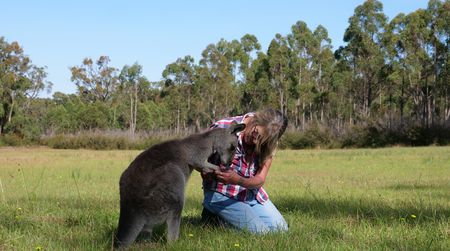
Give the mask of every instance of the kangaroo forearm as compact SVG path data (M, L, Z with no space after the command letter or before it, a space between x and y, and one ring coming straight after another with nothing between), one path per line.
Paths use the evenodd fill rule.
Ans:
M208 162L205 162L198 166L204 171L207 172L216 171L220 171L220 167L216 165L212 164Z

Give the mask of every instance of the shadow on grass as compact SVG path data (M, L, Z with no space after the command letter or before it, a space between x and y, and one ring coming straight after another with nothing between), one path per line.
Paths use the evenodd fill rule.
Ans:
M137 237L133 244L130 248L133 250L135 249L139 250L148 249L152 249L160 247L167 243L166 232L166 225L161 225L154 228L152 234L145 232L141 232ZM108 243L106 244L107 250L109 248L113 249L113 243L117 229L117 225L113 225L109 230L105 231L101 239Z
M76 198L44 197L34 196L31 198L18 198L10 203L0 205L0 221L3 229L9 232L19 232L25 237L33 232L42 239L44 239L56 246L62 246L71 249L85 249L86 245L98 249L111 249L111 247L117 227L119 215L119 201L109 198L98 198L86 197ZM141 233L136 240L134 247L141 249L156 248L166 244L167 242L166 226L164 224L155 228L151 236L145 233ZM183 216L182 221L182 228L190 225L196 228L204 227L205 225L199 212L198 216ZM191 205L201 204L201 201L193 200L188 198L186 204ZM39 228L38 232L34 231ZM58 233L66 233L62 235Z
M414 190L435 190L450 191L450 184L395 184L397 185L393 185L385 187L386 189L398 191L403 190L413 191Z
M282 213L289 213L296 212L309 214L319 218L326 218L348 216L358 219L363 219L376 222L380 221L385 222L391 221L394 219L402 219L406 221L410 220L416 224L426 223L441 221L448 221L450 214L450 208L440 205L425 203L411 201L397 204L393 207L385 202L380 200L361 198L357 197L353 198L326 198L307 196L291 197L283 197L273 198L273 202Z
M96 249L111 249L113 235L116 230L119 212L119 202L113 199L83 198L78 199L66 198L36 197L31 200L20 198L13 203L0 206L0 211L4 210L0 215L3 229L12 232L19 231L25 238L33 232L42 239L61 247L66 247L70 249L83 249L87 246ZM416 201L402 199L401 203L389 204L381 199L355 197L351 198L323 197L308 195L298 196L280 196L271 198L282 214L309 214L316 218L352 217L358 220L365 220L373 222L390 222L394 220L404 219L405 223L418 224L425 224L449 221L450 215L450 207L431 203L416 203ZM153 237L141 235L136 242L138 247L146 248L153 247L160 247L166 243L166 231L164 226L155 229ZM205 228L220 228L224 226L205 225L201 218L201 210L196 215L184 216L182 220L182 232L184 227ZM193 205L200 205L201 201L197 199L191 199L188 196L186 204L191 210ZM16 205L21 205L22 209L18 210ZM417 216L412 219L411 215Z

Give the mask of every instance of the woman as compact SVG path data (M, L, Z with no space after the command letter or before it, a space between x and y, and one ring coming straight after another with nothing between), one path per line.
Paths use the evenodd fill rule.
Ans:
M246 129L238 134L239 144L237 148L231 165L227 167L222 166L220 171L216 171L211 175L203 174L204 201L203 202L204 210L202 214L203 218L211 217L211 215L218 215L221 220L238 228L247 230L254 233L266 233L272 231L287 231L288 227L283 217L270 200L267 193L262 187L266 179L278 141L286 129L287 119L278 111L271 109L224 119L217 121L211 128L221 127L226 129L233 121L246 124Z

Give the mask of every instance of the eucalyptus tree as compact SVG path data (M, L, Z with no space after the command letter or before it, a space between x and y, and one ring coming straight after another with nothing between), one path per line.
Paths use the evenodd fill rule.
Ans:
M239 81L240 83L241 79L240 76L241 74L240 69L241 63L241 59L244 57L245 53L242 46L238 40L234 39L230 42L227 41L223 39L221 39L216 45L217 49L222 52L229 64L232 77L232 82L230 82L234 85Z
M38 93L45 89L50 90L52 84L46 80L47 74L44 68L33 65L30 58L26 55L18 42L8 43L4 37L0 37L0 93L1 101L0 110L0 135L5 132L5 128L9 122L10 124L15 114L19 109L26 110L29 106L31 101L37 97Z
M77 86L78 94L84 101L91 102L99 101L102 102L106 102L111 101L111 97L117 86L118 82L118 69L109 66L110 60L109 56L100 56L98 60L95 62L90 58L85 58L80 66L76 66L70 67L71 75L71 80Z
M415 103L419 108L416 113L419 116L423 126L428 127L434 124L436 108L435 107L438 91L437 83L439 67L438 62L439 57L438 52L441 40L436 35L436 20L439 1L430 1L427 9L419 9L409 15L411 17L410 24L406 28L412 28L416 34L416 36L410 36L409 39L413 45L416 45L419 53L416 59L418 77L415 87L414 95L415 97Z
M138 110L138 103L140 103L139 96L148 81L143 75L143 70L142 66L136 63L131 66L125 65L122 69L118 77L119 81L119 89L121 90L121 94L120 94L115 97L119 100L122 95L127 96L129 101L129 129L132 134L134 134L136 130L137 126ZM115 104L118 102L112 102Z
M240 58L240 73L242 76L242 83L238 87L240 95L240 103L241 113L245 112L257 110L263 106L263 104L267 104L268 100L271 95L269 90L270 85L268 79L267 55L261 51L261 46L256 36L249 34L245 34L240 40L243 52Z
M191 109L193 106L193 99L196 99L195 94L194 85L197 78L195 59L190 56L186 56L183 58L178 58L175 62L168 65L166 67L162 74L165 83L162 91L167 92L170 105L169 106L172 110L176 111L175 116L176 132L179 133L182 123L184 128L188 127L188 123L194 120L196 115L194 113Z
M388 101L388 126L391 127L394 121L398 119L400 123L399 125L403 127L404 119L404 113L406 101L408 99L407 95L408 87L405 77L406 77L405 71L407 70L405 63L406 54L403 45L401 35L405 26L405 14L399 14L390 21L386 29L383 40L387 55L386 59L387 79L386 77L387 84L386 93Z
M243 53L241 54L240 61L240 70L243 75L243 79L247 81L247 71L251 66L252 63L255 58L259 53L261 49L261 46L256 36L250 34L246 34L240 39L240 43L242 47Z
M205 111L204 113L209 121L209 124L219 117L227 116L232 113L236 108L238 99L236 91L233 85L233 76L232 69L233 67L229 59L229 52L227 44L223 39L216 44L211 44L202 52L202 56L199 67L199 76L198 85L201 89L201 97L205 106L203 107Z
M100 56L95 62L89 58L85 58L80 66L74 66L69 68L71 72L71 80L77 87L77 94L81 101L79 110L81 111L79 118L78 118L81 130L103 129L114 127L116 125L114 109L111 109L111 106L115 107L113 101L114 94L117 90L118 82L118 69L109 66L110 60L108 56Z
M450 74L449 70L450 56L450 1L430 0L426 9L427 15L427 27L430 33L430 39L427 44L427 51L433 62L430 69L431 79L431 89L429 93L430 98L427 99L428 103L428 120L431 120L431 126L438 122L436 118L441 117L441 121L444 123L450 119L449 93L450 93Z
M290 88L290 93L293 99L295 99L294 124L297 128L300 124L300 112L302 120L301 122L303 130L306 123L306 103L309 107L308 111L312 116L313 110L312 111L313 93L313 79L311 71L313 56L311 53L313 45L313 35L310 29L308 28L306 23L302 21L299 21L291 27L291 33L287 35L287 41L292 52L291 56L292 74L292 78L294 79L292 88Z
M278 96L276 92L275 92L270 80L270 70L269 59L268 55L263 52L259 51L255 59L251 63L250 67L246 71L246 81L241 88L241 101L240 101L243 112L250 111L255 111L267 106L275 107L279 105Z
M390 22L385 34L385 46L388 52L388 61L391 71L388 78L391 88L387 89L390 97L390 106L392 106L392 100L398 100L400 121L400 125L403 127L405 110L408 114L412 114L415 121L420 121L422 110L424 99L422 93L421 80L425 71L423 62L431 62L425 50L424 45L429 36L426 32L425 10L421 10L406 15L402 13L398 15Z
M271 42L268 49L269 77L270 83L277 93L279 109L285 114L287 113L287 105L289 97L288 89L290 84L291 78L291 49L289 48L287 39L280 34L276 34L274 39Z
M344 40L347 44L343 49L349 58L353 73L353 77L352 85L355 92L354 100L355 106L364 117L369 117L374 99L380 92L382 81L378 75L381 69L384 65L384 61L385 57L382 46L382 39L387 23L387 18L383 13L383 7L381 2L376 0L368 0L361 5L357 6L354 13L349 19L349 25L344 34Z
M424 84L423 79L427 78L426 74L428 66L432 61L427 52L426 44L429 39L430 34L427 30L427 25L425 20L426 16L425 10L418 10L407 15L399 15L392 22L395 30L396 48L396 54L400 64L400 71L402 78L402 88L405 88L406 95L402 99L402 107L404 103L407 109L409 108L414 116L414 120L421 121L422 125L426 125L425 116L426 111L425 108L427 88Z
M339 49L335 51L335 65L333 66L332 81L332 88L329 94L329 98L332 105L330 105L330 112L336 120L335 126L338 132L340 132L348 125L353 125L355 122L355 117L356 113L354 105L355 93L351 84L354 78L352 63L352 58L348 52L341 46Z
M326 117L325 113L329 113L328 108L329 98L329 94L331 90L331 86L334 62L334 58L332 50L331 40L328 36L328 32L325 27L319 25L314 31L312 35L313 37L313 46L311 46L311 52L312 57L311 68L311 72L313 79L314 84L315 102L318 107L319 116L322 123L325 123Z
M442 67L440 68L439 75L439 81L441 86L442 96L442 113L443 123L450 124L450 0L445 0L442 4L438 9L438 13L436 23L437 36L438 36L442 46L441 46L438 54L441 55L439 62L441 62Z
M252 56L256 54L260 51L261 47L257 39L254 35L246 34L239 41L235 39L230 42L222 39L217 44L218 49L224 52L224 54L231 67L231 73L233 77L233 81L231 82L234 92L236 100L236 104L233 108L233 113L242 113L248 111L254 101L253 102L254 97L248 94L252 91L246 90L255 86L251 82L249 68L254 60Z
M59 92L55 92L52 97L51 101L52 101L54 105L50 106L47 110L45 117L46 124L45 129L49 134L58 133L75 133L81 129L81 121L78 119L83 112L80 98L74 94L66 94Z

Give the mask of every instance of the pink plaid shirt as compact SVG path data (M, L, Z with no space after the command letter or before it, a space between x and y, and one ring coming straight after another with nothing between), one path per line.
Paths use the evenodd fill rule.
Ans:
M208 180L204 179L203 185L204 189L218 192L228 197L245 202L251 200L256 196L257 201L262 204L268 200L268 195L262 187L253 189L248 189L239 185L229 184L225 184L216 180ZM254 154L252 162L247 162L245 158L245 154L242 142L243 138L243 134L238 132L238 146L237 148L231 164L227 167L222 166L222 170L233 170L241 176L247 178L254 177L259 167L258 158ZM246 113L248 114L223 119L216 122L209 128L228 128L233 121L241 124L245 118L249 116L253 116L254 113Z

